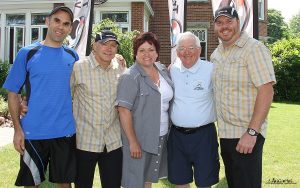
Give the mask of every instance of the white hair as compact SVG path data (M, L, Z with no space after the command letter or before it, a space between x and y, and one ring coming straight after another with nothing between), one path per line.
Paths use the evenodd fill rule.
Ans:
M178 46L181 42L187 38L193 38L195 42L195 45L200 48L201 48L200 41L200 40L196 35L189 31L187 31L183 33L179 33L177 37L176 43L176 47L178 47Z

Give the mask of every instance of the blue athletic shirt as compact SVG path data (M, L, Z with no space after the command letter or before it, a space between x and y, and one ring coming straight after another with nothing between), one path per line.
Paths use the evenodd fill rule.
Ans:
M72 101L70 85L70 79L74 63L79 59L77 54L73 49L66 47L53 48L43 45L39 42L23 47L18 53L3 87L12 92L18 93L26 78L26 73L29 73L30 89L30 96L28 100L28 112L21 120L21 125L25 135L25 139L32 139L36 140L57 138L71 135L75 133L75 122L72 111ZM41 46L38 50L26 64L26 60L28 52L37 46ZM75 58L65 50L67 49L71 50L75 56Z

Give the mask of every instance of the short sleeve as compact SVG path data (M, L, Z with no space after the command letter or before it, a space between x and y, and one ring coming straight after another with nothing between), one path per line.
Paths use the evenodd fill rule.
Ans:
M117 91L117 95L116 104L114 105L124 107L130 110L132 110L135 101L138 94L138 83L136 79L134 79L134 77L128 73L124 73L119 79L119 81Z
M248 67L251 79L254 85L257 87L267 83L273 82L275 84L276 81L275 76L272 60L271 54L267 47L260 43L258 43L258 44L254 46L251 53L250 54L248 60L247 58L248 63Z
M26 69L26 56L27 52L23 47L18 53L16 57L9 73L2 87L12 92L17 93L18 93L24 84L25 82L27 70Z

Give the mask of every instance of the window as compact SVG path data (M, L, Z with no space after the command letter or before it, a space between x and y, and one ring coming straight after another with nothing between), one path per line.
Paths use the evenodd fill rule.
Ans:
M45 25L45 21L47 16L46 14L32 14L31 17L31 25Z
M7 46L5 49L5 60L7 60L11 63L13 63L13 61L17 53L25 44L25 15L23 14L7 14L6 20L5 37L5 43Z
M25 15L12 15L8 14L6 20L6 24L7 26L12 25L25 25Z
M113 21L115 22L119 22L128 23L128 14L126 13L102 13L102 19L106 19L108 18Z
M200 29L192 28L188 28L187 30L191 32L197 36L200 40L200 44L202 49L201 51L200 58L203 60L207 60L207 29L199 28Z
M265 9L264 4L264 0L258 0L258 17L260 20L264 20L265 18L265 12L264 14Z
M38 42L36 41L41 41L45 39L47 33L47 29L46 26L32 26L31 29L31 43Z
M43 14L39 13L41 14L32 14L31 17L31 43L38 42L36 41L41 41L45 39L47 31L47 27L45 26L45 22L47 15L48 14Z
M5 60L7 60L11 63L13 63L13 59L14 60L17 53L23 46L24 48L25 40L25 35L24 37L25 31L24 31L25 26L21 26L15 25L13 26L7 26L6 29L5 35L6 35L5 39L5 43L7 46L5 49Z
M129 30L129 13L127 12L101 12L101 20L109 18L107 19L109 19L117 23L121 29L123 33L124 32L130 31Z

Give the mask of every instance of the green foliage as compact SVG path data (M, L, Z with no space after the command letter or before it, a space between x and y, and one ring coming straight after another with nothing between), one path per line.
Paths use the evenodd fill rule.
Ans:
M10 64L8 62L4 62L0 61L0 82L1 88L8 74L10 68Z
M0 116L7 117L9 112L8 111L8 105L6 100L5 102L5 100L1 95L0 97Z
M299 152L300 144L299 140L300 134L299 128L300 116L300 105L298 104L272 103L268 118L269 125L267 136L264 147L263 156L263 171L262 188L298 188L300 183L300 167ZM0 147L0 187L10 188L15 187L14 184L19 167L19 157L12 144L6 146ZM224 166L222 161L220 161L221 165L220 174L220 181L217 185L211 186L214 188L228 188L224 172ZM153 184L152 188L172 188L175 187L171 185L165 180L160 180L160 182ZM284 184L276 185L267 183L272 179L291 180L295 184ZM101 187L99 172L98 167L96 167L93 187ZM46 181L40 188L55 188L55 186ZM195 184L191 182L191 188L196 188Z
M267 24L268 30L268 35L270 38L268 39L268 43L273 43L281 39L287 38L289 37L289 33L288 26L284 21L284 19L280 11L273 9L269 9L268 12L268 26Z
M299 10L298 14L294 15L290 21L289 20L289 25L290 31L292 36L296 38L296 37L299 38L300 38L300 12Z
M136 31L122 33L119 26L114 22L108 19L105 19L98 23L93 26L92 37L92 39L90 40L94 41L94 38L96 34L97 33L104 29L108 29L114 32L118 36L118 40L120 43L119 50L118 48L118 53L122 55L125 59L127 63L127 66L129 66L133 64L134 63L133 56L133 40L139 33L140 32Z
M2 96L6 101L7 97L7 90L2 88L2 84L3 85L8 74L10 68L10 64L7 62L1 62L0 60L0 96Z
M270 47L273 57L274 66L277 82L275 86L275 96L274 100L279 101L300 101L300 38L295 39L288 39L280 40L276 42L272 45Z

